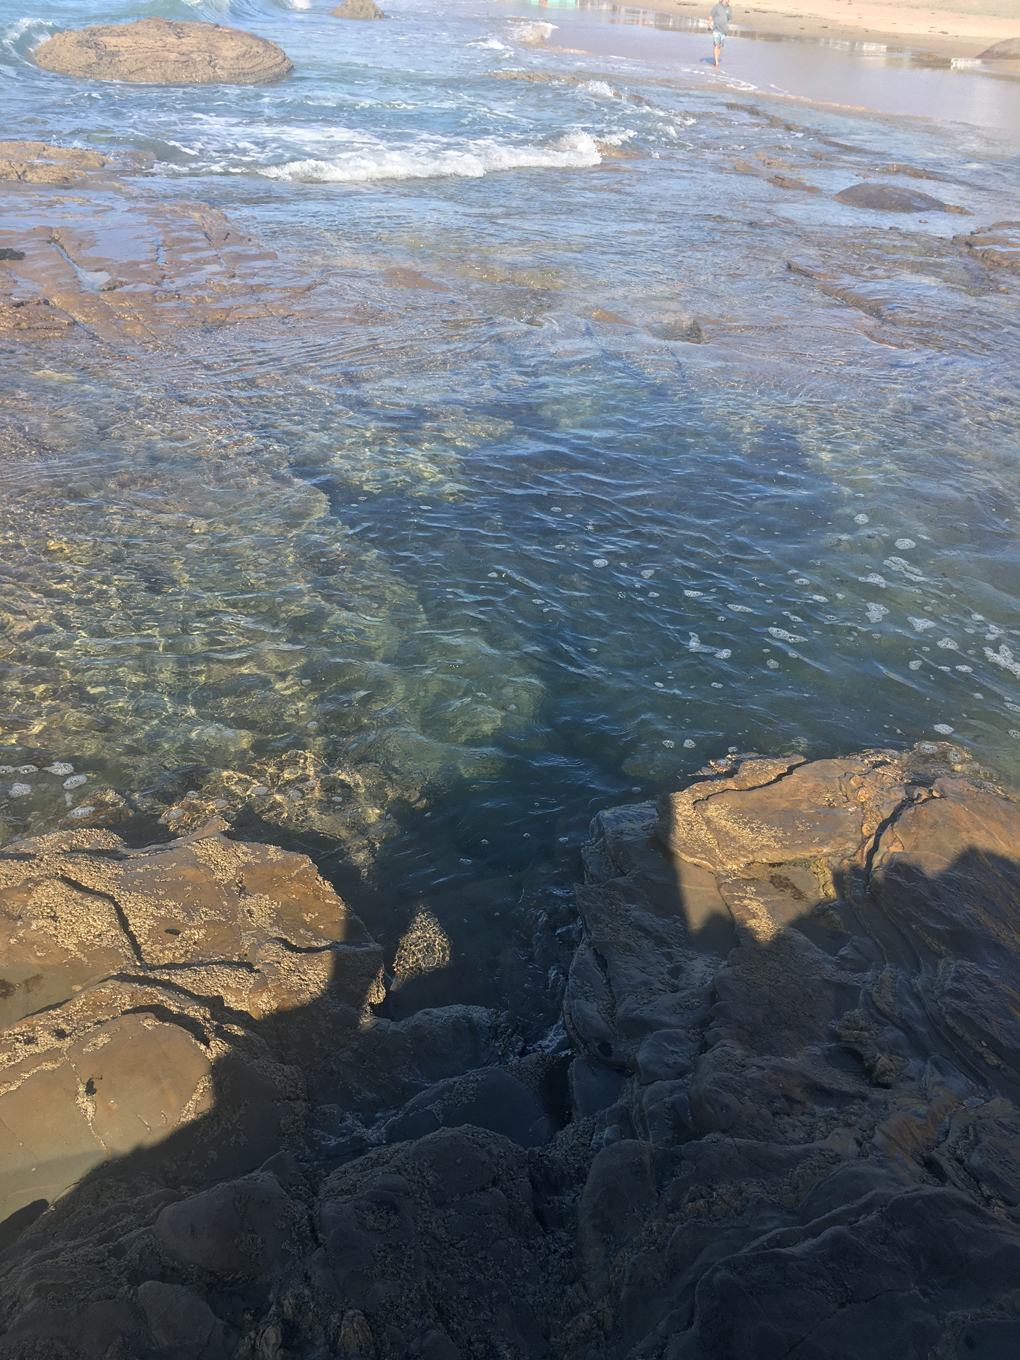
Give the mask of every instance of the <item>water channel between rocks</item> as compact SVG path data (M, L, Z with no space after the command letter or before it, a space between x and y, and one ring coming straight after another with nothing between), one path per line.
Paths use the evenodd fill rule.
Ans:
M409 5L386 24L338 25L325 8L162 6L169 17L224 19L282 42L297 72L277 87L241 89L74 85L31 66L30 47L53 28L4 0L5 135L154 155L153 172L60 204L71 225L62 248L98 309L127 261L145 255L144 216L205 204L276 256L259 288L290 290L291 302L262 314L192 315L157 334L82 333L32 346L3 335L0 835L6 839L88 820L104 799L130 817L136 839L187 829L218 810L245 835L308 850L392 951L415 919L449 940L443 969L407 1001L494 1001L545 1017L572 937L569 889L592 812L680 786L705 761L735 749L809 756L946 738L1012 784L1020 775L1016 278L951 238L1019 215L1015 139L1005 132L1020 86L972 73L868 70L867 90L887 81L886 113L836 108L873 55L817 49L831 80L828 106L795 99L803 50L732 41L721 78L704 66L704 37L600 24L598 15L550 11L555 31L507 7ZM836 191L875 178L965 207L972 215L878 213L833 202ZM9 247L51 222L55 191L10 196L2 223ZM104 14L64 3L60 25L137 17L128 5ZM899 117L915 98L925 118Z

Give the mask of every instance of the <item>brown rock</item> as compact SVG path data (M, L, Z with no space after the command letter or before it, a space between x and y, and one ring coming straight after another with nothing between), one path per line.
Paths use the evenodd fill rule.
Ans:
M154 17L119 25L99 25L56 34L36 48L33 59L44 69L83 78L141 83L180 84L257 84L279 80L294 68L279 45L261 37L221 25Z
M386 14L371 0L344 0L346 1L331 12L332 17L357 20L371 20L386 19Z
M835 201L854 207L886 212L909 213L928 213L941 212L970 215L970 210L960 206L948 204L920 192L885 183L867 181L850 186L834 195Z
M966 235L958 235L953 238L954 244L962 246L987 265L1002 267L1014 273L1020 273L1020 221L1003 221Z

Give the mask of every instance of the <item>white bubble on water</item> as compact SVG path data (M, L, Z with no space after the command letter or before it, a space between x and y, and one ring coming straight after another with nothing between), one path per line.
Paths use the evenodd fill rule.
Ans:
M984 649L985 656L991 662L1009 671L1020 678L1020 663L1015 660L1012 651L1004 644L1000 644L998 652L994 652L989 648Z
M911 539L906 537L895 539L895 547L899 550L904 551L912 549L916 547L916 543Z
M922 633L927 630L935 628L937 625L936 621L922 617L908 616L908 621L915 630Z
M883 577L877 573L869 573L867 576L859 578L863 583L874 584L887 589L887 583Z
M654 569L645 569L647 570L642 570L640 574L643 579L647 580L651 579L654 574Z
M71 818L78 819L82 819L97 811L94 805L86 805L74 809L68 814ZM181 815L179 812L177 815Z
M675 746L675 741L668 739L662 741L662 746L668 749L673 749Z
M802 577L795 578L794 584L801 586L811 584L810 579Z
M696 744L694 740L687 738L683 743L684 748L690 749L694 748Z
M872 623L878 623L890 612L887 608L879 604L872 602L865 605L866 612L868 620Z
M488 573L489 578L498 578L498 574L495 570Z
M767 668L771 670L779 670L779 663L773 659L769 659L766 663Z
M923 663L921 660L914 660L908 663L908 668L913 671L920 669Z
M655 682L655 687L660 688L660 689L665 687L663 682Z
M959 650L958 644L951 638L945 637L937 643L938 648L945 650Z
M723 660L727 660L731 658L733 652L729 649L717 649L716 654L717 658Z
M750 607L737 604L730 604L727 606L732 612L747 613L754 613L755 611Z
M829 603L828 598L822 595L815 594L808 597L813 601L825 603Z
M592 565L595 568L603 568L608 566L608 560L604 558L597 558L593 560Z
M27 796L31 794L32 790L30 785L20 782L16 782L11 785L9 792L9 796L13 798L18 798Z
M21 774L32 774L38 772L38 767L33 764L27 764L18 767L17 772Z
M562 513L562 507L558 506L554 506L550 508L553 513Z
M87 776L79 774L64 780L62 787L66 790L70 790L83 786L87 781Z
M1008 729L1008 735L1012 738L1016 740L1020 740L1020 730L1012 729Z
M973 669L970 665L958 665L954 668L959 672L964 673L972 673Z
M806 637L799 635L790 633L783 629L775 627L770 627L767 631L773 638L790 643L801 643L809 641Z
M952 726L944 723L934 724L934 730L943 735L947 736L952 734L954 730Z
M854 522L860 525L863 525L869 523L869 518L866 514L860 513L854 517Z
M683 594L688 597L693 598L699 598L704 596L704 592L696 590L684 589Z
M652 599L656 599L660 598L659 592L650 591L648 597L648 598Z

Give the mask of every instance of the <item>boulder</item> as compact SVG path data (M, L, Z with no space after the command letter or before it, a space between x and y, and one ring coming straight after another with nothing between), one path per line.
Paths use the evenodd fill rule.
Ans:
M102 80L165 84L259 84L280 80L294 68L279 44L246 32L216 24L154 17L122 24L97 25L58 33L43 42L32 54L37 66L66 75Z
M977 60L985 61L1008 60L1020 60L1020 37L1001 41L980 53Z
M344 0L346 1L331 12L332 17L357 20L371 20L386 19L386 15L373 0Z
M886 212L909 213L929 213L942 212L969 215L969 209L945 203L921 192L886 183L864 181L850 186L834 195L835 201L854 207Z

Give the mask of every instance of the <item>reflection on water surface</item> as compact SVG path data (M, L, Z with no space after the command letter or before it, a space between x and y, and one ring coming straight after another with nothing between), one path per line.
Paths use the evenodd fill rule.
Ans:
M85 123L58 82L12 57L12 76L49 137L156 149L156 176L131 182L135 202L196 200L223 210L314 287L290 316L228 324L188 321L172 341L70 339L4 348L1 830L4 836L128 814L136 836L177 832L218 811L244 830L307 846L394 945L415 914L430 911L454 944L446 982L465 1000L543 991L570 913L553 910L539 952L519 958L538 918L576 873L575 849L595 808L671 788L730 747L811 754L946 736L1011 780L1020 754L1015 385L1007 359L1018 338L1012 282L951 236L1017 214L1010 148L989 133L790 108L760 95L713 89L634 57L602 63L520 46L501 13L434 16L420 8L340 57L322 54L326 15L265 10L243 22L285 43L299 74L278 88L233 92L97 89ZM871 176L965 205L973 217L871 214L832 203L833 192Z

